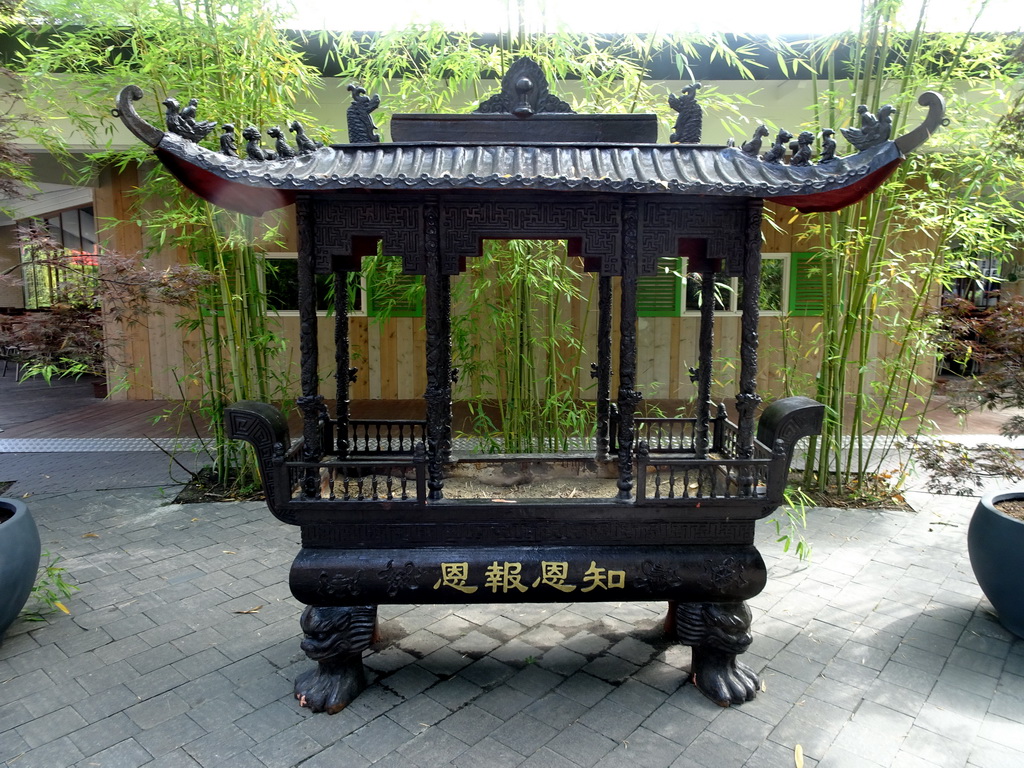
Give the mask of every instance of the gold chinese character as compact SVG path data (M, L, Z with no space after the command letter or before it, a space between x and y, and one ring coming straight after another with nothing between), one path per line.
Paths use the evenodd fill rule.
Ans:
M598 588L604 589L625 588L625 571L617 570L608 570L597 566L595 561L592 561L590 566L584 574L584 581L590 584L580 590L586 592L592 591Z
M520 562L512 563L506 562L501 565L496 561L485 571L485 588L490 588L495 594L499 589L505 594L511 589L515 589L521 592L526 592L528 588L521 583L521 574L522 566Z
M469 570L467 561L460 563L441 563L441 577L435 584L433 588L438 589L442 586L450 587L464 593L469 594L473 593L479 588L476 586L467 586L466 583L468 577Z
M530 585L535 588L542 584L548 585L564 592L570 592L576 589L576 585L566 585L565 581L568 575L568 562L554 562L542 561L541 566L541 576Z

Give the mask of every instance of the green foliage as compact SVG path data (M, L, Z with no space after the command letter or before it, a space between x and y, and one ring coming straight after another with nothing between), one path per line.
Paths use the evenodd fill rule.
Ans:
M71 613L63 602L80 588L67 581L65 568L58 565L62 558L47 551L43 553L38 575L30 596L31 607L24 610L22 617L27 621L45 621L45 616L58 610L66 614Z
M551 91L565 99L577 112L647 112L659 114L667 127L676 116L667 103L665 87L648 79L650 61L655 57L670 56L683 79L692 79L691 65L701 49L732 64L745 78L753 75L745 63L751 46L714 34L663 35L659 34L602 36L562 30L535 35L503 33L498 45L486 45L472 32L451 32L435 22L371 35L337 34L330 38L332 50L343 77L382 95L378 122L385 125L393 112L470 112L495 89L494 80L499 79L516 57L532 56L545 72ZM734 127L739 105L750 101L709 86L701 90L701 102L709 118Z
M813 500L802 490L797 487L788 487L785 493L785 502L767 522L775 527L776 541L782 545L783 552L788 553L792 547L795 555L802 561L810 560L812 548L802 533L806 528L806 513L808 504L813 504Z
M488 448L493 452L518 452L567 450L570 438L590 436L593 428L592 411L575 397L582 353L582 329L575 327L566 315L571 301L581 299L581 274L569 263L564 241L488 241L480 258L470 262L466 276L457 282L453 294L453 353L464 387L464 398L469 402L478 438L494 438Z
M860 203L836 213L818 215L809 232L823 307L818 333L820 364L813 381L789 379L786 390L810 394L827 405L826 424L821 439L812 442L805 478L819 488L856 488L860 479L879 475L879 462L908 424L905 416L916 398L926 402L931 393L931 372L938 355L931 332L934 320L929 310L938 293L960 276L976 276L975 256L1012 253L1020 246L1024 231L1005 224L1019 218L1012 191L1023 170L1019 158L1004 150L998 120L1011 104L1006 94L1020 84L1020 36L926 34L926 6L922 6L915 29L901 30L895 19L905 3L878 0L865 4L859 31L817 41L792 64L813 71L817 96L812 108L815 126L852 125L856 104L868 104L872 112L885 102L898 107L895 136L919 118L916 96L928 88L946 95L951 122L936 140L942 151L922 149L899 168L882 188ZM842 81L836 74L844 64L854 73ZM840 50L850 50L850 61L837 60ZM796 349L785 354L795 360Z
M319 82L318 73L304 63L299 49L275 27L285 5L261 0L241 0L228 6L205 0L184 3L174 0L113 4L100 0L43 0L25 5L21 18L25 25L18 68L26 77L26 102L44 120L34 137L58 157L68 157L77 144L105 148L90 155L90 174L105 164L120 170L142 164L136 209L120 222L141 225L151 252L184 250L191 260L218 275L217 284L203 289L184 325L198 336L198 357L179 376L202 387L201 409L215 429L216 467L223 478L240 469L244 483L254 477L254 464L223 433L223 409L232 402L245 399L271 401L281 394L270 374L270 361L283 344L268 329L261 256L255 251L253 220L215 208L184 189L161 165L152 163L150 149L135 141L126 149L114 146L115 125L109 113L114 97L126 84L141 86L146 98L137 105L141 115L155 125L163 125L161 103L166 97L199 98L200 118L241 126L282 124L291 119L309 120L293 107L298 99L312 99Z

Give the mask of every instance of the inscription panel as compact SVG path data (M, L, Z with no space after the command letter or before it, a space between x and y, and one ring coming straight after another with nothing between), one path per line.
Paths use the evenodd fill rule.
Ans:
M294 596L302 602L321 605L355 605L414 602L440 603L461 602L544 602L651 599L708 600L744 600L761 592L767 575L763 560L754 547L690 547L668 548L659 545L624 548L600 547L549 546L540 551L532 547L465 547L419 550L411 548L343 550L305 548L299 552L291 568L290 585Z

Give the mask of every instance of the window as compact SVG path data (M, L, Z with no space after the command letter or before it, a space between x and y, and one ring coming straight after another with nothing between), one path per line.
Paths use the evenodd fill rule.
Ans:
M67 257L66 265L62 263L54 263L54 254L39 252L30 245L23 246L21 252L22 273L26 309L44 309L50 306L58 292L74 296L76 281L86 283L89 276L97 270L97 249L95 225L92 207L83 207L25 221L19 223L43 228L48 234L63 250L63 256ZM87 287L82 294L91 297L95 292Z
M401 317L421 317L423 313L423 281L420 275L407 275L402 273L401 258L378 255L364 259L362 272L347 272L349 279L349 315ZM278 313L290 314L298 311L298 272L297 253L275 253L265 255L266 267L265 276L268 308ZM316 275L317 312L328 314L333 311L334 275Z
M639 277L637 295L638 315L644 317L668 317L699 313L701 305L701 277L698 273L682 274L683 260L679 258L661 258L658 262L656 275ZM762 254L761 288L759 304L761 312L767 314L781 313L785 306L786 282L788 254ZM742 279L717 275L716 280L715 301L717 313L738 313L742 287Z
M789 315L794 316L819 316L823 314L825 293L824 286L824 271L825 259L824 254L801 252L791 254L791 261L789 295Z

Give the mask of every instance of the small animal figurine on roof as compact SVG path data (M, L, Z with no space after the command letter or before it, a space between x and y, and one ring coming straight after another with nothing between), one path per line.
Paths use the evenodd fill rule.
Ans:
M769 135L769 131L764 124L760 124L755 130L753 136L749 141L745 142L740 146L743 153L752 157L757 157L760 153L762 145L762 139Z
M222 154L232 157L237 157L237 150L235 132L235 128L233 124L229 123L225 123L222 127L222 133L219 139L220 150Z
M322 142L316 141L308 137L302 124L297 120L293 120L289 127L289 131L296 134L296 144L299 155L312 154L324 146Z
M877 117L868 111L866 105L861 105L856 109L861 118L861 128L852 128L841 129L842 134L859 152L881 144L888 140L892 129L892 118L896 113L896 109L890 105L885 105L880 108Z
M197 143L204 139L217 125L217 121L205 121L197 124L195 118L198 99L193 98L189 100L188 104L185 108L181 108L178 101L171 97L167 97L162 103L166 108L165 119L168 130L186 139Z
M262 136L259 130L253 126L249 126L243 130L242 135L246 142L246 154L248 159L258 161L265 161L277 159L275 153L271 151L263 149L260 143Z
M361 143L377 143L381 140L370 114L380 106L380 96L375 94L372 98L366 96L366 89L351 83L348 88L352 95L353 101L348 107L347 116L349 136L349 142L354 144Z
M296 156L296 152L287 142L279 126L273 126L266 131L270 137L275 139L275 151L278 159L288 159Z
M701 140L703 111L696 99L697 91L702 87L701 83L693 83L683 88L679 97L669 94L669 105L679 113L670 139L671 143L699 144Z
M837 145L835 140L831 138L835 133L834 129L823 129L821 134L822 138L822 150L818 160L819 165L829 163L835 161L835 154Z
M781 162L787 150L789 141L793 139L792 134L785 129L780 129L778 133L774 144L762 157L763 162L777 164Z

